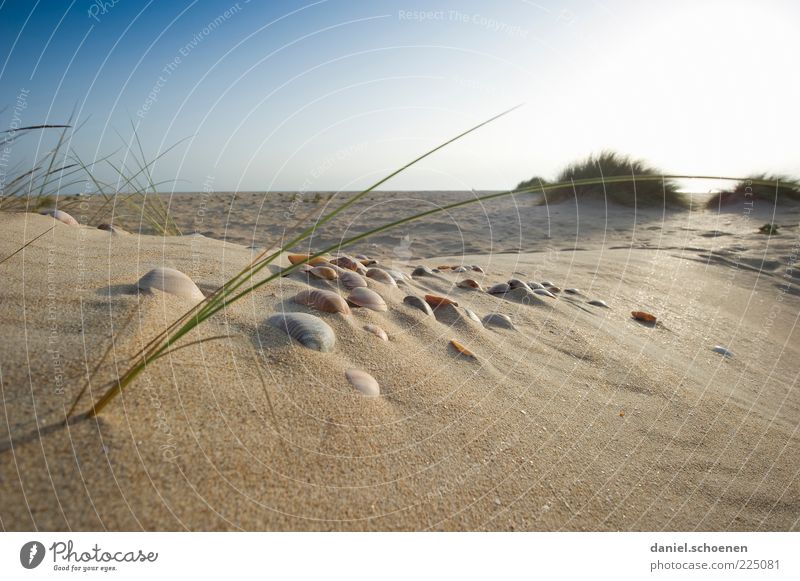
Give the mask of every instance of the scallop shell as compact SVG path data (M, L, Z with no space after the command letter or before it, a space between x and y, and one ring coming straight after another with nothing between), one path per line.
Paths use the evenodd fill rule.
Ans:
M589 305L597 306L598 307L609 308L609 307L605 301L597 299L592 299L594 300L587 301Z
M506 283L498 283L489 288L487 292L490 294L505 294L510 290L510 286Z
M533 292L534 293L538 295L544 296L555 299L557 297L547 289L534 289Z
M344 270L338 271L339 280L342 285L349 290L357 288L367 287L367 283L362 276L355 272L342 269Z
M317 266L309 269L308 272L317 278L328 280L335 280L339 277L337 271L332 268L328 266Z
M422 299L418 297L413 295L409 295L403 299L403 303L410 306L418 309L424 312L428 315L433 316L432 310L428 303Z
M311 307L317 310L332 313L341 313L347 315L351 313L350 309L345 300L338 294L332 291L316 289L302 291L292 299L295 303Z
M330 263L345 269L352 271L358 271L361 266L359 262L349 257L345 256L340 256L340 257L333 259L329 261Z
M385 302L380 295L370 289L363 287L354 288L347 298L348 302L354 305L376 311L383 312L389 310Z
M376 325L369 324L364 326L364 330L375 335L384 341L389 341L388 336L386 332L380 327Z
M333 329L320 318L310 314L294 312L287 312L274 315L268 318L267 322L271 325L284 331L292 338L308 348L323 352L329 352L333 350L336 338Z
M649 313L641 311L633 311L631 314L632 317L637 320L642 322L654 324L657 322L657 318L653 315Z
M453 339L449 342L457 352L465 356L472 358L476 358L473 352L468 349L462 344L458 340Z
M388 273L382 269L378 268L369 268L366 273L366 276L381 283L390 285L391 286L397 286L395 279Z
M47 210L39 212L42 215L47 215L67 225L75 226L79 225L79 222L73 217L65 211L57 210Z
M344 373L349 382L362 394L369 397L376 397L380 395L380 387L377 381L372 376L365 372L357 369L349 369Z
M412 271L411 276L430 276L434 273L428 268L424 266L418 266Z
M321 256L310 258L311 254L288 254L287 257L291 264L295 265L305 261L312 266L323 265L327 263L326 257Z
M460 288L482 290L482 289L479 283L473 279L465 279L458 282L457 285Z
M529 281L528 284L529 288L532 290L540 289L544 289L545 287L541 284L537 282L533 281Z
M148 290L152 291L154 289L174 295L196 303L201 302L205 297L193 281L185 274L175 269L164 267L158 267L151 270L147 273L138 281L137 286L140 290Z
M506 282L511 290L519 288L523 288L527 290L531 290L527 283L519 279L511 279Z
M472 320L482 325L484 325L483 324L480 318L471 310L465 307L465 311L468 317Z
M482 324L487 327L491 326L515 330L517 330L510 318L506 315L498 313L490 313L485 316L482 321Z
M425 294L425 300L431 307L435 308L443 306L451 305L457 307L458 303L448 298L435 295Z
M128 234L125 230L116 226L112 224L106 223L101 224L96 227L101 230L109 232L113 235Z

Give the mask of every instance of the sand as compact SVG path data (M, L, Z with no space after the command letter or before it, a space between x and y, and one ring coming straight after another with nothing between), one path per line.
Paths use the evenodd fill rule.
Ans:
M185 236L113 235L89 226L68 226L36 214L0 214L0 260L54 225L54 229L0 266L0 385L2 392L0 451L0 526L11 530L798 530L800 513L798 380L800 279L793 267L800 249L800 208L781 208L775 218L782 232L769 238L755 231L772 217L769 209L664 213L588 203L536 207L530 198L508 199L489 208L472 206L385 234L353 248L408 274L415 265L478 264L486 273L475 277L484 287L513 277L579 288L581 295L527 301L456 288L460 275L447 272L413 279L395 289L370 281L390 306L386 313L355 309L350 316L320 314L338 335L333 353L305 349L264 321L280 310L311 312L289 300L310 283L299 273L264 286L203 325L189 340L225 335L229 338L189 346L155 363L97 418L62 426L65 412L88 380L89 391L78 408L83 412L126 369L138 348L191 305L164 293L138 294L134 283L153 266L169 266L187 273L206 294L249 262L260 249L280 244L286 226L324 209L325 199L293 203L288 195L183 194L168 201ZM393 218L471 195L455 193L376 193L310 242L315 250ZM432 318L401 303L405 294L445 294L479 314L504 313L514 320L517 330L479 327L459 310L441 310ZM368 371L381 384L380 398L363 397L344 378L350 367ZM659 317L658 327L643 326L630 318L631 310L645 310ZM448 347L457 338L478 356L472 361ZM370 322L387 330L389 343L362 330ZM119 215L117 221L135 230L135 217ZM711 351L716 344L732 350L732 359ZM606 300L609 310L587 305L589 299ZM86 208L72 214L85 224Z

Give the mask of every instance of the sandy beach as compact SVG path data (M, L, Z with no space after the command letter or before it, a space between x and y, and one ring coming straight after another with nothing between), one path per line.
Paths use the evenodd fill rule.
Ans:
M85 412L130 364L133 355L192 304L168 293L137 291L136 282L150 269L164 265L184 272L206 296L265 249L280 246L295 223L312 219L342 197L281 194L197 194L164 197L184 235L112 234L86 222L97 201L92 199L72 213L82 225L74 227L34 213L0 213L0 259L34 237L46 234L0 265L0 378L3 434L0 438L0 524L4 530L797 530L800 524L798 359L800 355L800 279L795 265L800 247L800 206L719 212L702 209L670 213L591 202L538 206L530 195L504 199L490 206L472 205L384 233L342 252L365 255L408 276L395 287L367 279L389 306L385 313L354 307L349 315L320 312L293 302L291 297L311 287L348 293L336 284L298 272L260 288L203 324L185 340L224 337L182 348L154 363L96 418L61 424L80 390L89 383L78 409ZM474 195L467 192L377 192L317 233L300 251L319 250L386 221ZM282 311L313 313L333 328L337 342L330 353L304 347L265 321ZM523 293L489 294L484 289L513 278L579 289L553 298ZM450 297L459 304L428 315L403 303L405 295ZM364 397L344 377L353 368L369 372L380 385L380 397ZM467 317L465 307L482 317L493 312L508 315L516 329L485 326ZM409 275L417 267L479 265L484 272ZM657 315L657 326L642 325L631 317L632 310ZM136 233L136 216L120 213L114 222ZM780 224L780 234L767 237L756 230L766 221ZM461 288L455 284L469 275L484 291ZM362 328L370 323L386 330L386 342ZM469 347L474 359L455 352L452 338ZM713 351L715 345L730 349L731 358ZM609 309L590 305L589 300L605 300Z

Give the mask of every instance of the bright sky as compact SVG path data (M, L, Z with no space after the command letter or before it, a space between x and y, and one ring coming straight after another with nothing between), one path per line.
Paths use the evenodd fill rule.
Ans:
M385 185L384 189L505 189L534 174L552 177L564 164L606 147L642 158L670 173L740 175L762 170L800 175L796 138L800 133L800 78L798 74L800 1L708 1L428 1L213 2L106 0L43 1L0 0L0 109L1 125L64 122L75 108L78 120L86 122L70 145L87 161L116 151L135 125L150 158L184 138L190 138L156 164L156 178L176 181L175 190L350 190L361 187L469 126L519 102L524 108L441 152ZM47 146L34 137L14 146L15 161Z

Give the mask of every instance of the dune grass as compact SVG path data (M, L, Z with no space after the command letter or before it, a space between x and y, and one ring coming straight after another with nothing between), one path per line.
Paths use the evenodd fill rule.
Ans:
M604 151L596 155L592 155L568 165L560 172L555 180L556 184L568 184L550 188L544 187L553 184L539 177L535 177L520 183L516 189L526 189L538 185L544 196L541 204L557 204L572 200L576 202L594 200L629 206L646 207L663 207L671 209L684 209L690 206L689 200L677 191L677 184L659 170L648 165L645 161L636 159L610 151ZM609 178L627 177L625 181L613 181Z
M753 175L739 181L729 190L721 191L708 200L705 206L709 209L723 209L734 205L741 206L746 203L761 201L774 205L783 202L800 202L800 184L797 180L784 175L762 173Z

